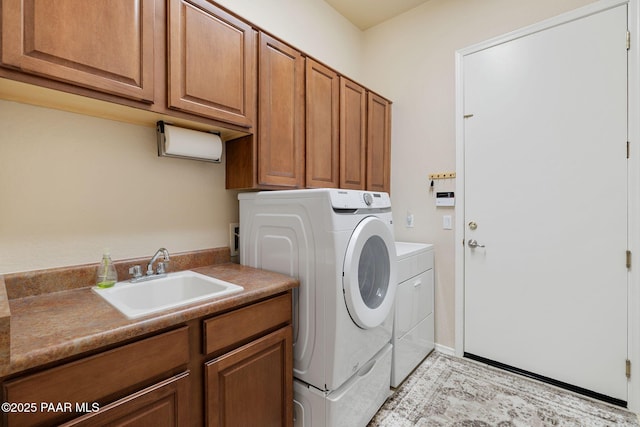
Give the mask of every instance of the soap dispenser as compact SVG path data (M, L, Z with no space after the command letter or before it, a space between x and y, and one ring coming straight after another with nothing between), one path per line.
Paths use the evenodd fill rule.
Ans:
M97 276L96 286L100 288L108 288L113 286L117 281L117 273L108 249L104 249L103 256L101 263L98 267Z

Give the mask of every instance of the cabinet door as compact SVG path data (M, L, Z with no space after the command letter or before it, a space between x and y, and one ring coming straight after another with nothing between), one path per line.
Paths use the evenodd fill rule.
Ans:
M169 107L247 127L253 126L256 103L256 41L257 33L246 23L203 0L169 0L168 26L169 100Z
M183 373L101 408L96 412L89 413L62 425L64 427L128 426L132 425L162 427L177 427L189 425L189 381L188 373ZM92 409L91 403L87 403L88 409Z
M259 185L300 188L304 185L304 59L301 53L287 45L261 33L260 38L259 63L259 108L260 114L258 150L258 169Z
M56 0L54 5L50 0L2 0L2 64L22 69L22 71L137 100L154 102L154 36L155 0L116 0L110 1Z
M310 188L317 187L325 187L338 188L339 182L339 78L336 72L308 58L306 58L306 65L306 187Z
M293 377L292 354L292 335L291 327L287 326L222 356L205 365L205 398L207 425L211 427L234 426L293 426Z
M390 129L391 125L390 118L390 114L391 106L390 102L376 94L368 92L367 143L367 174L366 189L371 191L390 192L390 142L391 138Z
M340 81L340 188L361 190L365 190L366 144L366 104L367 100L366 91L363 87L341 76Z

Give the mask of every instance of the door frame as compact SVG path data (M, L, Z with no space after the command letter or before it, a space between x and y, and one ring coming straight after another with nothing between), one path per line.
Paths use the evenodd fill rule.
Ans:
M628 382L627 395L628 409L640 413L640 54L640 0L601 0L594 3L472 46L456 51L456 116L455 120L456 136L456 190L457 195L455 227L455 354L462 358L464 351L464 271L465 253L464 249L465 229L464 219L465 205L464 183L465 179L464 148L464 94L463 90L464 56L553 27L564 24L623 4L628 4L628 29L631 35L630 46L628 53L628 139L630 143L630 153L628 161L628 225L628 248L631 252L631 268L628 273L627 357L631 361L632 373Z

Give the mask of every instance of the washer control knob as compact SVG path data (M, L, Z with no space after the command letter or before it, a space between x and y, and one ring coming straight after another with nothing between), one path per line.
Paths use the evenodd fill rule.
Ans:
M364 201L367 206L371 206L371 205L373 202L373 196L369 193L364 193L363 197Z

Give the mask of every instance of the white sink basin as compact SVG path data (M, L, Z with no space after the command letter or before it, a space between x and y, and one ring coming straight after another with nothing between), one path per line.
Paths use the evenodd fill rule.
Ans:
M129 318L136 318L161 311L241 291L243 287L191 271L183 271L168 274L164 277L138 283L124 282L119 282L110 288L102 288L94 287L91 289Z

